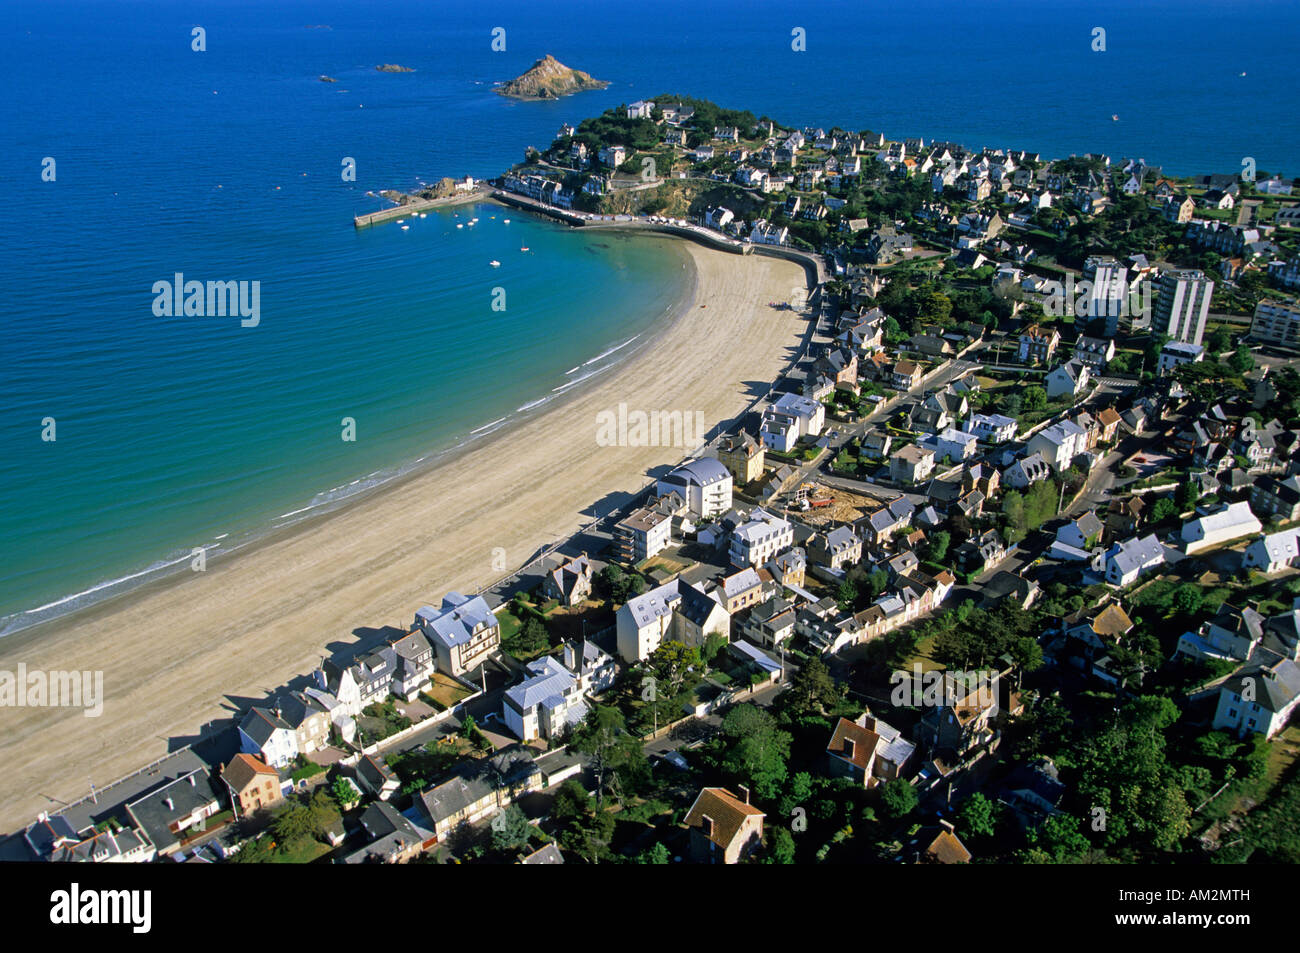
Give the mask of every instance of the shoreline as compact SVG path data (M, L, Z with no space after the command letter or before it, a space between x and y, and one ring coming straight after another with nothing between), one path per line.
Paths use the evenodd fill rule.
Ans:
M694 260L675 242L667 246L681 251L681 263L690 270L677 297L664 314L628 341L594 356L578 367L594 363L631 343L631 349L608 364L593 369L586 377L566 382L511 411L503 421L494 421L448 435L451 445L424 451L392 466L357 477L357 481L376 481L350 494L314 503L313 499L333 491L324 489L306 500L305 504L289 514L304 514L280 523L281 516L240 530L230 545L210 544L203 546L207 567L213 568L330 516L379 497L385 492L454 462L460 456L488 444L495 438L506 439L516 428L562 408L636 360L644 348L651 346L681 319L697 292L699 275ZM174 551L180 555L160 556L144 568L134 569L116 578L93 583L80 591L64 595L42 607L15 610L5 617L8 621L87 596L90 600L0 634L0 657L26 637L36 638L58 624L75 624L150 591L156 591L186 579L194 548L181 546ZM474 204L488 203L510 209L490 196L474 200ZM97 598L90 595L100 589L115 590ZM448 204L471 204L466 199Z
M85 724L78 709L3 709L0 714L5 733L0 749L21 771L0 782L0 815L10 828L30 823L36 813L85 794L86 782L68 778L67 765L103 784L180 743L197 741L200 727L229 717L283 685L309 674L323 655L350 649L385 626L400 625L418 608L451 590L490 586L505 574L489 568L493 549L505 549L510 567L587 522L593 512L624 502L647 484L647 470L680 461L688 447L610 448L594 451L594 413L624 401L633 406L703 410L711 426L732 419L751 405L750 381L775 381L802 344L808 317L765 307L768 301L807 287L805 271L791 261L724 253L683 242L693 273L680 307L607 373L571 388L538 414L521 416L446 458L351 498L343 505L274 531L208 565L207 571L157 579L102 602L0 639L0 666L104 671L106 698L103 718ZM591 425L593 444L573 439Z

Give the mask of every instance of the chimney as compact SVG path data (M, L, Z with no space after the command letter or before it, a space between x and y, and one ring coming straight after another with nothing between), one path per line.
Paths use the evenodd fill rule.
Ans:
M172 798L169 796L163 799L164 804L168 810L174 810L174 804Z
M940 826L949 832L955 835L955 827L952 822L941 818L939 821Z
M739 785L738 788L741 793L743 801L746 805L750 805L750 789L744 785Z
M714 832L714 823L712 818L709 815L705 814L701 816L702 829L705 837L712 839Z
M565 667L572 671L576 671L575 654L572 642L565 642L563 652L563 658Z

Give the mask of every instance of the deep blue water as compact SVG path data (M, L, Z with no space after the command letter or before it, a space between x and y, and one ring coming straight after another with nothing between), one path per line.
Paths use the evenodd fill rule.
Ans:
M586 372L570 370L646 330L671 304L682 276L680 254L660 241L605 241L487 206L354 233L350 216L382 206L365 192L453 175L493 176L559 127L619 103L674 90L799 124L838 125L1060 155L1088 151L1143 157L1176 173L1238 171L1245 155L1269 172L1300 173L1292 71L1300 5L1281 0L1094 3L1006 0L975 3L544 3L180 3L104 1L5 5L0 11L0 51L10 79L0 111L0 174L12 198L0 235L0 617L47 604L179 556L220 536L232 541L449 447ZM181 271L188 279L261 281L261 325L242 329L237 318L158 318L151 312L153 283ZM494 95L491 83L517 75L546 52L613 85L555 103L515 103ZM357 419L357 441L339 439L342 417ZM341 181L342 157L357 160L357 182ZM44 416L57 420L57 441L39 440ZM506 312L488 307L495 286L508 291ZM1105 53L1090 50L1092 28L1107 30ZM191 51L192 27L205 28L207 51ZM57 181L40 181L45 156L57 161ZM391 61L416 72L382 75L373 66ZM807 51L791 50L793 28L806 30ZM506 52L489 47L496 26L506 29ZM453 227L478 214L474 229Z

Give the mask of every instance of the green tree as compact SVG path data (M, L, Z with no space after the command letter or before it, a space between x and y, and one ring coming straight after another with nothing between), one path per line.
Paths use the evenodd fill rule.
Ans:
M617 707L595 705L574 729L571 745L573 749L590 756L590 765L597 782L597 807L603 807L603 797L607 791L621 802L645 783L649 775L649 767L643 747L639 739L627 731L623 714Z
M958 812L962 831L967 832L973 836L982 837L992 836L995 832L997 816L996 805L980 792L975 792L961 806Z
M768 829L768 846L769 862L776 864L787 865L795 863L795 843L792 833L781 824Z
M504 852L520 849L528 845L532 828L525 814L517 804L512 803L492 819L491 827L491 842L494 849Z
M927 543L927 555L929 560L937 564L942 563L948 552L951 542L951 534L945 530L938 530L929 537Z
M1244 374L1252 370L1254 366L1254 356L1247 346L1241 345L1233 353L1228 362L1230 367L1239 374Z
M749 782L760 798L775 800L788 773L787 763L790 755L791 735L778 727L775 719L770 713L751 704L744 704L732 708L724 718L722 723L723 749L721 764L725 772L740 780Z
M666 865L671 863L671 854L665 845L661 842L657 842L650 848L640 853L637 858L638 864Z
M895 819L900 819L908 815L916 808L918 801L916 792L912 785L902 778L895 778L880 787L882 804L888 816Z
M1179 512L1178 504L1172 499L1168 497L1162 497L1156 501L1152 508L1151 514L1151 518L1155 523L1159 523L1177 516Z
M843 702L843 690L832 677L824 662L815 655L795 673L785 694L786 709L795 717L810 714L823 715Z
M1023 405L1026 410L1031 411L1036 411L1044 409L1047 404L1047 397L1045 389L1040 386L1031 386L1026 388L1023 393Z

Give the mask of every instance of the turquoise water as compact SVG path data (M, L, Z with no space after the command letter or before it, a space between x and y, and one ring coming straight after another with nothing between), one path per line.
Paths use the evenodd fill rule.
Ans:
M0 242L0 633L113 591L95 587L186 556L194 546L230 544L360 489L455 445L636 346L584 363L648 330L680 292L681 252L660 241L594 237L489 205L356 232L351 217L383 206L366 192L454 175L493 176L567 122L670 88L794 123L844 125L984 145L1142 156L1175 172L1236 172L1246 154L1271 173L1300 173L1289 92L1300 5L1280 1L1030 2L794 5L769 2L635 5L506 1L487 8L403 2L376 4L58 0L0 6L0 48L11 82L0 106L0 172L11 199ZM261 324L243 329L235 317L155 317L152 286L180 271L187 279L261 282ZM515 103L492 94L492 83L518 74L546 52L613 85L554 103ZM1109 51L1094 55L1087 40L1096 24L1108 29ZM508 51L491 52L491 29L508 29ZM807 52L789 50L793 26L807 29ZM194 25L207 30L207 51L189 48ZM413 74L378 74L377 63L412 65ZM342 417L356 418L356 442L341 441ZM506 288L507 311L491 311L492 288ZM341 180L342 158L356 159L357 181ZM43 418L56 420L57 441L41 441ZM41 181L43 158L56 159L56 181ZM476 214L474 229L453 226Z

